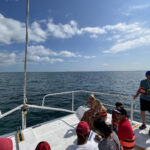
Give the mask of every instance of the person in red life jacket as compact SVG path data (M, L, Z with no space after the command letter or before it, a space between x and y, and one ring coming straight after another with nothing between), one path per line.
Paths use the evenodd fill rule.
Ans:
M41 141L43 142L40 142L37 146L35 150L51 150L49 143L45 141Z
M0 150L13 150L13 144L11 139L9 138L0 138Z
M123 108L119 108L115 110L117 114L117 116L116 114L118 120L119 120L118 126L118 130L117 133L120 143L123 148L123 150L132 150L134 148L135 142L135 136L133 132L132 128L127 116L127 111Z
M146 128L146 122L145 115L145 111L149 111L150 113L150 71L147 71L145 75L146 77L146 79L142 80L141 80L139 89L138 90L136 94L133 98L134 99L136 99L140 94L140 106L141 114L142 124L139 128L140 130L141 128L141 130ZM150 134L150 131L149 132Z
M115 131L117 131L118 124L118 120L116 116L116 111L115 110L124 106L123 105L121 102L116 102L115 107L116 105L115 109L112 110L112 129Z

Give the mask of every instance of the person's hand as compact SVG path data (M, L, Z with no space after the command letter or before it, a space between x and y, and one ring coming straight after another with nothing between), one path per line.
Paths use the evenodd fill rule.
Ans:
M134 98L132 99L136 99L138 96L138 95L136 95L132 97Z
M100 141L101 139L101 137L97 134L96 134L94 139L97 141Z

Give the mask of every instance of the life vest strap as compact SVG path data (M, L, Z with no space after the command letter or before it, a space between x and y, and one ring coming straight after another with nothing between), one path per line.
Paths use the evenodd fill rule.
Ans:
M122 141L120 141L120 144L124 147L122 148L129 149L133 149L135 144L135 137L134 135L132 139L126 139Z
M134 148L134 145L133 147L129 147L123 146L123 149L129 149L130 150Z
M135 141L134 139L130 140L122 140L125 142L131 143Z

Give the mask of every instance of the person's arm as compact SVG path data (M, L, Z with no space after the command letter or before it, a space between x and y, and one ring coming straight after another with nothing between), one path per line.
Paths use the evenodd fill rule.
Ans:
M111 124L113 129L113 124L114 126L113 122L114 124L114 114L115 116L114 112L115 113L113 109L112 111L112 115Z
M141 87L143 87L143 80L141 80L140 85L138 91L137 91L135 96L133 96L133 99L136 99L139 95L141 93L140 90L141 92Z
M140 88L139 88L135 96L133 96L133 99L135 99L139 96L140 92Z

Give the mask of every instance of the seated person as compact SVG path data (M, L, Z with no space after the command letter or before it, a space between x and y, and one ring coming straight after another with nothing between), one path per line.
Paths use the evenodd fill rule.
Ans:
M121 150L120 142L119 141L118 137L115 132L112 131L111 126L107 125L104 120L103 120L100 118L94 121L94 123L95 131L98 135L97 134L95 138L98 142L99 140L98 148L99 146L99 150ZM100 135L102 137L97 136Z
M88 141L89 136L90 132L90 129L88 124L87 123L87 122L82 121L80 122L79 123L76 129L77 139L77 145L72 148L72 150L98 150L98 146L96 142L94 142Z
M92 93L88 99L87 98L86 104L91 104L90 110L92 111L94 106L93 107L95 99L95 98L93 94Z
M93 112L93 116L95 119L100 118L102 118L105 122L107 118L107 110L104 106L100 101L96 99L94 102L93 106L94 106Z
M47 143L49 142L43 141L41 142L37 145L37 146L35 150L51 150L50 145Z
M13 144L11 139L9 138L0 138L0 150L13 150Z
M93 124L94 120L101 117L102 118L106 121L107 117L107 110L99 100L95 99L94 95L92 94L88 99L86 103L87 104L91 104L91 108L89 110L85 111L85 112L81 120L82 121L86 121L89 125L91 130L94 130L94 128Z
M116 102L115 106L116 106L112 111L112 129L115 131L117 131L118 124L118 120L116 116L116 111L115 110L124 106L123 105L121 102Z
M120 141L121 146L122 144L123 150L132 150L134 148L135 142L135 136L133 132L132 128L127 116L127 111L123 108L119 108L115 110L117 113L117 118L119 121L117 134Z

